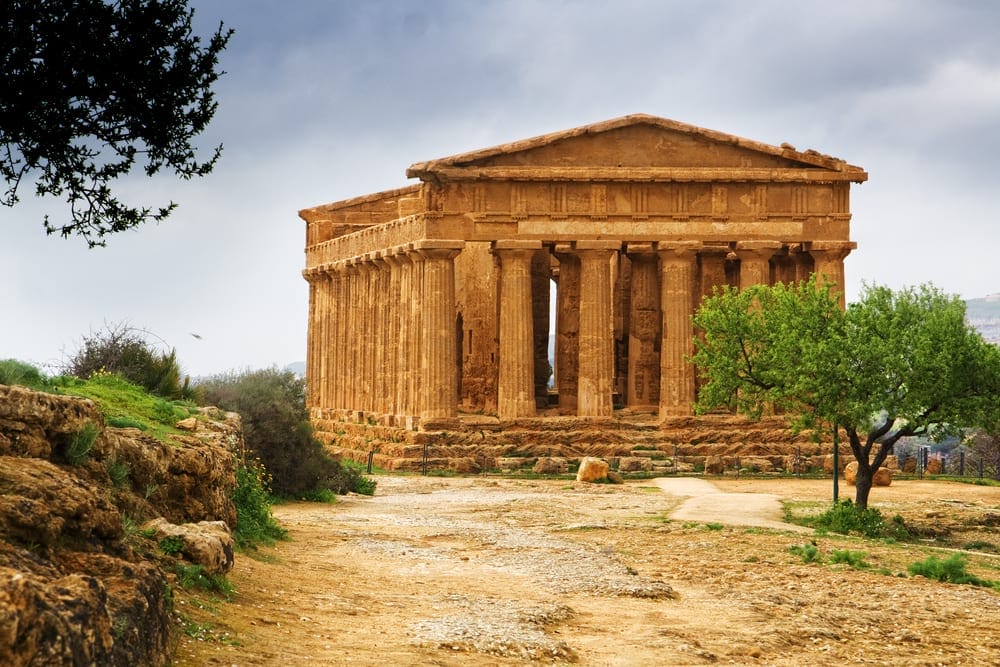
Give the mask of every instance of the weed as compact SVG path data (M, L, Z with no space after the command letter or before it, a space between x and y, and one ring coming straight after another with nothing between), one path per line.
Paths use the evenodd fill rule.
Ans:
M183 540L177 536L169 536L159 540L159 548L164 554L171 555L175 555L181 553L183 550Z
M806 519L805 523L812 525L821 532L833 532L843 534L858 533L870 538L890 537L898 540L909 538L909 533L901 516L896 515L890 522L886 522L880 511L875 508L858 509L849 499L840 501L825 512L811 519Z
M119 640L123 638L127 629L129 628L130 624L128 617L123 616L115 618L112 625L112 635L115 639Z
M788 548L789 552L800 557L803 563L817 563L821 564L823 561L823 557L817 546L811 543L804 543L806 544L794 545Z
M998 552L998 546L988 541L977 540L965 543L962 548L966 550L971 550L987 552Z
M724 525L720 523L714 522L711 522L704 524L707 530L713 531L719 531L723 529Z
M747 563L756 563L760 562L759 558L756 556L752 555L742 559L742 562Z
M221 594L228 602L236 592L234 586L223 575L210 575L205 573L202 565L186 565L178 562L174 568L178 578L178 584L185 589L196 588Z
M241 464L237 466L237 485L233 493L233 500L237 514L237 521L234 533L236 544L241 548L253 548L260 544L273 544L276 540L285 538L287 534L278 524L272 515L267 473L259 462L251 461L245 465Z
M954 554L947 559L941 560L932 556L923 561L913 562L907 569L909 574L948 583L969 584L974 586L998 588L999 582L988 580L969 573L966 569L966 558L960 554Z
M83 464L89 457L94 443L99 433L98 427L93 423L88 421L71 439L66 449L66 459L72 465L77 466Z
M866 569L871 566L864 560L866 553L861 551L854 551L847 549L840 550L834 549L831 554L830 561L831 564L846 564L853 569Z
M130 417L122 416L111 416L106 419L107 425L117 428L136 428L144 431L148 429L148 426L142 422Z
M316 489L309 491L303 495L303 500L331 504L336 503L336 494L328 489Z
M106 462L106 471L110 478L112 483L115 488L123 489L130 486L130 469L127 464L118 460L117 457L113 457Z

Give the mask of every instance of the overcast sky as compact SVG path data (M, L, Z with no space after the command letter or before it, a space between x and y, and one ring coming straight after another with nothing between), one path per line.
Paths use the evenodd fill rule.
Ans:
M46 211L57 225L67 209L60 202L32 200L26 187L16 209L0 209L0 355L52 365L74 350L82 335L116 321L147 329L175 348L183 367L194 376L304 360L308 286L302 278L304 231L297 209L406 185L405 168L413 163L634 113L648 113L776 145L783 142L839 157L870 172L870 182L852 188L852 237L860 246L846 261L849 300L864 280L899 287L928 281L968 299L1000 291L1000 187L1000 3L968 0L760 1L456 1L204 0L193 2L199 32L206 36L220 20L237 30L221 60L226 73L217 88L220 108L202 143L226 145L214 173L196 182L135 177L119 184L119 193L151 206L174 200L181 206L167 222L111 237L108 248L88 250L83 240L46 237L40 220Z

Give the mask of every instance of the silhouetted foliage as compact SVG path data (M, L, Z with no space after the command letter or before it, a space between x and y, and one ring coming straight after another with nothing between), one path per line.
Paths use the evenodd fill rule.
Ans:
M271 489L278 495L300 498L313 496L325 489L338 493L369 491L375 486L356 471L330 456L313 436L305 406L305 382L290 372L273 368L220 375L198 383L204 403L239 413L243 420L244 434L248 450L261 461L271 477Z
M172 349L168 352L159 351L148 339L149 333L122 323L106 325L104 329L85 336L78 350L64 365L64 373L86 380L99 371L116 374L156 395L170 399L195 399L196 395L187 376L181 380L182 373L176 358L176 351Z
M18 203L18 187L25 179L33 185L36 196L64 197L70 208L67 222L52 224L45 215L45 232L82 236L91 247L105 244L104 237L150 220L161 221L177 206L172 202L156 210L124 204L113 194L109 184L130 172L138 159L148 177L166 168L185 179L210 173L221 152L220 144L206 161L197 161L192 140L207 127L217 108L211 87L223 72L216 69L219 55L233 32L220 26L205 45L192 32L192 15L186 0L4 0L0 29L0 174L7 183L0 202L9 207Z

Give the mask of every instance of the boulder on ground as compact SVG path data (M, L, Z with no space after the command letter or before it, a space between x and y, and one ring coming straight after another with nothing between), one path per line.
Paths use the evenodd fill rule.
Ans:
M226 523L221 521L204 521L179 525L173 524L162 518L158 518L148 522L142 526L143 530L153 531L155 539L159 541L169 538L180 539L180 554L187 560L203 567L206 573L212 575L224 574L232 569L234 561L234 541L230 530Z
M568 461L563 457L539 457L531 471L536 474L565 474L568 470Z
M650 458L644 457L631 456L629 457L621 457L619 460L618 470L620 473L635 472L647 472L652 470L653 466L653 462Z
M937 475L942 473L942 462L940 458L929 458L926 465L925 473L931 475Z
M709 456L705 458L704 469L705 474L716 475L722 474L724 470L724 464L720 456Z
M893 472L892 470L883 466L878 469L874 474L872 482L873 486L890 486L892 482ZM858 461L852 461L844 467L844 478L846 483L852 485L856 485L856 481L858 465Z
M771 461L765 457L755 456L740 457L740 464L743 469L749 470L755 472L767 473L773 471L773 465Z
M608 463L599 458L591 457L585 457L581 459L576 479L581 482L593 482L607 479L609 467Z

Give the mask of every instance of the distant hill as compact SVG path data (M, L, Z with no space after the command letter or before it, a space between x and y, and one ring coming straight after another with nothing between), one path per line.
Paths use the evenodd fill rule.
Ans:
M971 325L981 332L984 338L993 343L1000 344L1000 293L994 293L982 298L970 299L966 300L967 309L966 318Z
M299 361L293 362L285 366L284 370L290 371L299 377L305 377L306 371L306 365L305 361Z

